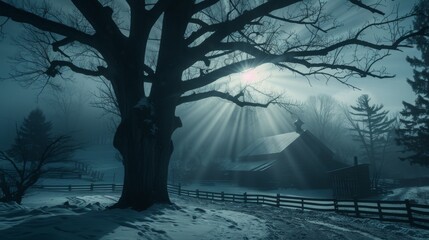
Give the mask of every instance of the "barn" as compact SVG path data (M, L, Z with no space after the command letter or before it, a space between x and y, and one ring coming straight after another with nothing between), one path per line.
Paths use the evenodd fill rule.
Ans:
M329 173L332 185L333 195L336 198L346 199L366 197L370 195L371 193L369 169L369 164L357 164L357 159L355 156L355 165L350 167L342 168L334 170Z
M263 188L291 187L302 188L325 188L330 186L329 172L341 168L347 167L347 165L334 159L334 153L308 130L301 130L302 122L299 120L295 122L296 131L262 138L258 139L253 142L240 153L238 158L227 167L229 173L240 185Z

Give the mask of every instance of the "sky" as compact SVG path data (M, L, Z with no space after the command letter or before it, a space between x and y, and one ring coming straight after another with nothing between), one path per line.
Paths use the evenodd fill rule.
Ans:
M293 100L304 101L310 96L321 94L327 94L348 105L354 104L358 96L362 94L368 94L371 96L373 103L384 104L387 109L396 112L402 110L402 101L406 101L410 102L414 101L415 96L410 87L406 82L406 78L412 78L412 69L409 64L405 61L406 56L420 55L415 49L406 49L402 52L392 52L391 56L386 59L382 63L390 74L397 75L393 78L389 79L378 79L368 78L350 79L349 83L362 90L353 89L333 80L326 82L310 78L310 81L299 76L294 75L286 71L271 70L267 73L262 71L263 78L279 87L285 91L289 99ZM28 112L36 107L47 109L48 115L56 115L52 111L53 109L45 99L50 96L47 90L40 94L40 86L31 86L28 88L24 88L18 83L11 80L2 80L0 83L0 110L1 114L0 123L0 131L12 134L16 123L19 123ZM4 30L8 35L0 41L0 77L7 77L11 72L11 64L8 59L19 51L13 44L13 36L19 29L18 25L12 23L7 25ZM76 76L74 83L77 87L78 91L83 91L90 95L90 93L96 91L96 84L80 76ZM363 16L347 13L338 13L340 20L347 24L349 24L359 20ZM395 0L397 1L385 1L385 4L400 4L400 11L407 11L416 1ZM339 2L335 2L331 7L333 12L335 12ZM96 112L88 102L87 106L88 112ZM216 104L223 105L225 101L217 101ZM381 6L387 9L391 6Z

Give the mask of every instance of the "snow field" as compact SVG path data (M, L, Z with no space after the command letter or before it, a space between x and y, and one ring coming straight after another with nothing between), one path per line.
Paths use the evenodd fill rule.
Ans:
M32 202L29 206L13 204L0 204L0 235L2 240L35 239L63 239L67 240L92 239L108 240L119 239L176 239L180 240L199 239L266 239L267 233L265 221L249 214L235 211L204 208L192 204L170 205L157 205L144 212L138 212L127 209L117 209L109 210L105 208L117 201L119 195L91 195L71 196L71 193L56 193L56 197L49 192L45 197L44 193L38 193L26 198L27 202Z
M429 231L420 229L412 228L406 224L387 223L369 219L353 218L332 213L294 210L261 205L220 202L184 197L171 197L175 205L156 205L147 211L139 212L127 209L123 210L117 209L110 210L105 208L117 201L119 194L115 193L106 194L82 192L54 192L43 190L30 192L24 200L23 205L11 204L0 204L0 240L22 240L26 239L69 240L94 239L98 240L129 239L176 239L180 240L207 239L262 239L266 240L283 239L296 239L300 240L315 239L360 239L368 239L377 240L381 239L398 240L409 239L418 240L429 239Z

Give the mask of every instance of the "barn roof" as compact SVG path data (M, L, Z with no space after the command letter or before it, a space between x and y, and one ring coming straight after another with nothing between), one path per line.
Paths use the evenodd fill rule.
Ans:
M225 169L232 171L264 171L270 168L274 165L281 159L285 159L281 152L288 151L289 148L296 152L294 154L288 154L288 158L302 158L302 156L296 156L297 152L306 153L305 162L311 162L316 167L324 166L323 168L327 171L346 166L345 164L339 162L332 158L333 152L327 147L323 143L307 130L300 133L292 132L266 137L260 138L254 141L239 154L237 161L232 162L229 164L225 165Z
M239 154L239 157L244 157L262 155L276 154L281 152L297 139L300 137L300 134L296 132L288 132L290 133L281 134L262 138L258 139L253 142Z
M229 164L229 165L225 167L230 171L263 171L271 167L277 160L277 158L272 158L274 159L267 159L255 161L239 162L233 162Z

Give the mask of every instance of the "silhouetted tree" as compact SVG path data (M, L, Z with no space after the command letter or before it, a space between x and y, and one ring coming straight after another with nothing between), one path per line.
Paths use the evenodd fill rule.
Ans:
M68 161L71 155L79 146L72 142L70 136L61 136L52 138L50 131L52 127L52 123L46 120L44 114L39 108L30 112L29 116L25 118L22 125L17 131L17 135L14 143L9 151L0 151L0 187L0 201L6 202L13 201L20 203L27 190L36 183L42 175L50 170L46 166L51 163Z
M366 157L370 164L372 175L372 186L377 187L383 161L384 161L384 156L388 146L392 142L393 124L396 120L395 118L389 119L388 115L389 111L383 109L383 105L373 104L375 105L370 104L370 98L366 93L358 98L355 106L351 106L351 110L347 116L351 127L350 129L354 132L355 140L361 144L361 147L364 151L364 156Z
M10 156L14 157L16 160L21 161L33 162L41 156L48 143L51 136L52 123L50 121L46 121L45 115L43 113L40 109L35 109L25 118L21 126L17 131L17 135L14 143L11 148L8 152Z
M397 143L406 147L406 148L411 154L401 159L409 161L412 164L419 164L425 166L429 166L429 48L429 35L417 37L412 39L411 42L417 45L417 49L421 52L421 58L412 57L408 57L407 60L414 68L414 80L408 79L406 80L411 86L417 97L414 104L403 101L404 108L401 112L402 117L401 121L402 125L397 131L398 134ZM414 22L414 28L416 29L424 27L428 28L429 18L429 1L421 1L416 8L418 14Z
M16 68L17 77L23 76L33 82L44 76L47 84L54 83L54 77L66 75L65 68L80 74L95 77L102 77L110 81L119 109L121 119L114 138L114 145L124 157L124 188L116 207L131 207L135 209L145 209L157 202L170 202L167 190L168 165L173 148L171 137L174 131L182 125L181 120L174 115L178 105L213 97L233 102L239 106L264 107L285 102L276 94L267 94L260 90L244 87L228 87L222 78L267 63L304 76L316 76L339 81L347 85L347 78L354 76L383 78L392 77L374 66L391 52L405 46L404 41L410 37L422 34L424 30L408 30L400 24L413 15L385 15L378 4L366 5L361 1L344 1L346 11L360 11L374 17L368 17L369 21L355 26L345 26L343 33L335 16L329 12L328 1L310 1L288 0L257 1L231 0L176 1L164 0L153 1L133 0L119 1L71 0L71 7L55 11L46 3L57 1L46 1L30 4L26 1L1 1L0 3L0 16L25 24L32 32L26 39L28 44L21 44L21 48L34 54L20 54L17 59L26 63L25 68ZM380 37L367 38L371 34L384 34ZM145 93L145 86L150 86L150 92Z
M305 124L304 127L309 130L318 138L332 150L333 150L338 158L343 160L348 159L351 161L355 153L353 141L348 131L347 120L343 113L343 106L334 98L328 95L323 94L309 97L304 103L302 107L302 112L300 113L300 117Z
M303 113L301 118L305 123L307 128L312 128L312 133L316 135L319 139L325 143L331 143L340 134L343 123L341 117L340 106L336 100L332 97L328 95L318 95L309 97L303 106Z
M89 101L89 97L85 95L85 92L83 88L72 87L69 83L64 89L51 91L49 95L46 99L49 105L55 113L56 120L56 129L62 132L71 133L79 130L78 126L82 125L84 108L85 104Z

